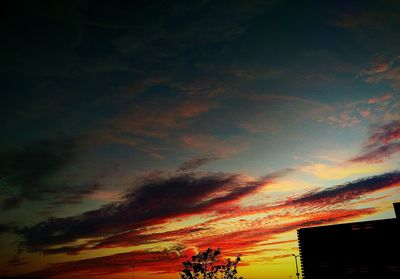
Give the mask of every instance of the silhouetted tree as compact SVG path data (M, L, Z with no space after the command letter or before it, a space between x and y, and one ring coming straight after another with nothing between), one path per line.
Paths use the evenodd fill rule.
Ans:
M219 278L228 279L243 279L243 277L237 277L237 265L241 259L239 254L233 262L229 257L227 260L226 264L217 265L215 264L218 260L218 257L221 253L221 249L219 248L215 250L209 248L204 252L200 252L198 255L192 256L191 262L190 260L183 262L184 269L180 273L181 279L215 279Z

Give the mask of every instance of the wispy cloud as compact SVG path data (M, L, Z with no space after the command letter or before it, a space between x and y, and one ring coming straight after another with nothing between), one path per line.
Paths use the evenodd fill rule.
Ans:
M249 110L243 110L240 115L240 119L237 120L240 127L253 134L265 132L272 134L276 134L285 129L286 126L294 121L309 120L313 121L320 118L327 113L333 110L333 106L318 101L302 97L289 95L280 93L268 94L264 92L253 92L250 94L248 93L239 95L239 99L244 103L243 108L247 104L251 109L251 113L248 114ZM285 112L290 110L290 114Z
M183 135L180 139L182 146L188 149L196 151L202 154L213 154L220 158L225 158L244 151L248 148L248 143L246 139L240 137L224 138L219 137L209 134L189 134Z
M5 224L0 224L0 234L12 232L13 230L14 229L10 226Z
M348 128L359 125L366 122L378 122L390 115L395 115L397 109L398 101L394 95L389 93L384 93L373 97L359 100L346 104L342 104L338 105L334 113L322 118L319 120L335 126L339 126L344 128Z
M375 128L370 136L368 140L368 146L379 145L389 144L390 143L396 141L400 139L400 120L398 120Z
M379 83L383 81L387 81L391 82L394 88L400 89L400 54L390 59L386 59L382 57L377 57L372 63L370 68L364 70L361 74L365 77L365 81L369 83L375 84Z
M400 182L400 171L393 172L384 174L358 180L341 185L339 185L322 190L313 191L295 199L290 204L296 204L322 206L327 206L339 203L345 203L348 201L356 200L361 198L365 195L376 191L392 187L399 186Z
M384 160L389 158L393 156L393 154L400 152L400 143L393 143L391 144L383 145L367 151L361 155L353 158L350 160L353 162L359 162L376 163L383 162Z
M181 166L176 170L179 171L188 171L193 170L206 164L213 161L220 159L218 156L207 156L205 157L195 158L185 162L181 164Z
M188 123L187 121L200 115L215 107L215 105L204 101L183 101L185 102L173 103L166 103L162 104L156 103L150 103L138 106L133 106L110 121L110 132L130 133L131 135L164 138L177 129L185 127Z
M360 162L373 163L382 162L387 159L388 159L400 151L400 121L396 120L386 124L378 126L372 128L368 139L362 150L361 154L355 157L350 160L352 162Z

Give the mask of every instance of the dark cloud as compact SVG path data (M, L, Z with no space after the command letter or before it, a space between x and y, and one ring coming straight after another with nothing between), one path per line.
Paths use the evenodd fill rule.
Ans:
M355 36L354 37L367 47L371 51L374 53L398 53L398 48L394 47L400 43L400 39L396 36L395 37L396 30L400 28L400 20L397 13L400 11L400 5L398 1L387 0L379 3L375 1L364 1L361 3L354 1L352 5L344 2L340 2L342 6L348 6L347 12L341 11L337 22L337 26L345 28L353 32ZM359 8L364 6L364 8Z
M21 197L11 196L3 199L1 203L1 207L0 208L3 210L8 210L12 209L17 208L20 206L23 201L23 200Z
M2 56L5 66L3 72L10 71L18 76L39 77L49 81L58 78L57 84L64 80L75 81L84 77L88 80L95 80L110 88L118 74L119 86L129 85L134 79L139 83L150 75L159 75L168 76L166 69L180 72L187 64L217 56L225 43L233 40L242 34L250 20L274 6L279 1L252 1L251 5L244 1L211 1L207 0L183 1L138 1L132 2L118 1L113 3L90 1L70 1L56 4L51 1L43 1L39 3L28 3L24 1L11 2L4 6L2 32L7 39L2 46ZM207 52L203 48L208 44L212 45ZM226 19L222 23L221 18Z
M51 248L41 250L43 254L58 254L63 253L71 255L77 254L83 251L88 250L119 247L129 247L160 242L167 240L180 242L184 237L193 233L201 232L209 230L210 228L203 226L199 227L189 227L181 229L159 233L154 233L146 234L144 230L135 230L113 235L109 237L99 240L94 240L84 244L80 245L68 246L64 246L56 248Z
M283 171L263 177L258 180L250 181L236 174L213 173L204 175L186 174L164 178L154 178L146 180L138 189L127 194L122 202L111 203L99 209L86 212L76 216L50 219L31 227L24 228L20 232L24 239L22 243L31 250L40 251L53 245L67 243L81 238L102 237L107 237L129 231L134 231L149 225L162 223L168 218L201 213L213 212L217 206L235 201L256 192L260 187L287 173Z
M382 162L385 160L389 158L394 154L400 152L400 142L396 143L393 143L376 147L370 150L366 151L361 155L358 156L351 159L351 162L356 162L377 163Z
M0 224L0 234L11 232L14 230L9 226L5 224Z
M7 210L19 207L24 200L33 201L43 201L52 206L65 204L78 203L82 197L100 188L99 184L95 183L84 185L70 185L66 183L52 181L52 178L65 168L69 166L77 157L81 151L80 143L78 139L71 139L69 140L43 140L29 143L23 146L14 148L0 152L0 174L3 185L0 196L2 197L1 206L2 210Z
M63 246L58 248L53 248L43 249L41 252L45 255L60 254L75 255L85 250L89 250L88 245L84 244L86 245Z
M180 98L176 91L188 93L192 80L198 81L205 75L210 75L210 70L201 68L200 64L212 64L220 60L228 44L243 35L254 18L269 10L280 1L254 1L250 4L245 1L211 1L207 0L183 1L141 1L108 3L88 0L90 1L72 1L56 4L50 0L33 3L17 1L4 5L2 33L6 39L1 51L5 101L0 106L0 113L10 124L4 133L5 138L17 138L30 136L18 132L28 129L50 133L63 128L77 133L99 129L99 115L105 120L133 104L147 113L152 113L144 102L148 95L144 96L149 90L162 87L174 104ZM145 126L131 126L130 131L139 132L140 138L145 137L149 134L160 134L160 125ZM213 82L206 91L216 90ZM150 151L156 157L162 158L158 152ZM165 109L165 104L156 104ZM141 114L133 120L147 115ZM165 123L163 118L155 120Z
M293 200L288 202L289 205L296 205L296 204L320 206L336 204L359 199L365 195L376 191L385 189L396 186L399 186L400 180L400 171L395 171L350 182L346 184L336 186L321 190L313 191Z
M376 128L369 137L368 142L369 145L378 145L387 144L400 139L400 120L396 120Z
M27 259L25 259L22 255L22 253L25 251L21 248L18 248L16 253L13 258L9 261L8 260L8 265L14 267L15 267L27 264L28 263Z
M52 198L48 203L50 209L59 206L70 204L79 204L83 198L103 188L103 185L96 183L90 184L83 184L79 186L64 185L63 188L56 193L51 193Z
M55 75L65 74L72 70L73 66L77 62L76 47L82 40L81 29L83 23L79 14L80 5L78 1L72 1L56 3L49 1L43 1L39 3L34 3L23 1L13 1L3 4L2 22L1 29L3 35L7 38L2 45L2 50L1 55L2 61L2 65L7 65L7 70L2 67L0 71L21 73L24 75L42 76L47 75Z
M350 160L352 162L363 162L372 163L381 162L392 157L396 153L400 152L400 120L396 120L389 123L380 126L374 127L371 131L370 135L361 154L355 157Z
M77 152L77 143L73 140L43 140L38 142L29 143L21 147L7 150L0 153L0 171L1 175L6 182L11 185L24 188L25 192L24 195L28 197L30 196L35 197L36 189L40 190L45 178L66 166L75 156Z
M185 162L176 170L180 172L189 171L195 169L204 165L210 162L220 159L220 157L216 156L208 156L206 157L196 158Z
M279 1L253 1L250 6L246 1L221 1L217 2L206 0L194 1L141 1L133 3L122 2L118 5L110 5L106 3L90 2L90 9L85 15L90 25L111 37L114 35L114 40L109 40L118 54L124 57L130 57L146 63L139 64L158 68L160 67L160 62L165 62L167 67L173 66L170 59L184 54L189 59L197 60L209 55L203 51L199 52L193 51L207 44L220 44L235 39L243 33L248 22L255 16L275 5ZM177 62L179 66L187 62L180 58ZM230 19L222 23L221 18ZM90 39L101 39L95 37Z

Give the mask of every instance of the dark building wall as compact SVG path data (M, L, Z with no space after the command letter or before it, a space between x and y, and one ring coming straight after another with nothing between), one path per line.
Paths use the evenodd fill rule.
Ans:
M394 207L396 218L400 218L400 203L394 203L393 205Z
M382 220L327 226L320 227L299 229L298 234L301 262L304 279L349 279L353 278L396 279L400 279L400 219L389 219L387 220Z

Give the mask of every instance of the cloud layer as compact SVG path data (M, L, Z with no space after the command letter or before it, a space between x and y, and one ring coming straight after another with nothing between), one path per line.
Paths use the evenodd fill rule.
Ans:
M400 186L400 171L388 173L354 181L348 183L306 193L277 204L237 206L242 199L256 193L281 177L288 174L290 169L253 180L233 174L186 174L169 177L154 177L144 182L138 189L127 194L122 202L109 204L97 210L89 211L73 217L52 219L21 230L22 244L31 251L39 251L46 254L76 254L87 250L126 247L162 242L175 243L180 247L196 247L203 249L217 244L229 254L250 251L259 244L272 239L279 234L292 231L301 227L314 226L347 220L374 213L374 209L368 208L358 209L354 208L362 198L378 191ZM71 270L99 275L130 271L133 258L137 261L140 270L149 271L155 268L167 273L178 268L182 256L181 252L166 253L162 252L137 251L74 262L61 263L33 274L46 275L66 274ZM209 214L208 220L202 223L177 229L158 232L148 231L149 226L163 227L166 221L198 214ZM105 261L119 263L114 266L99 264ZM87 239L83 244L69 244L81 239Z

